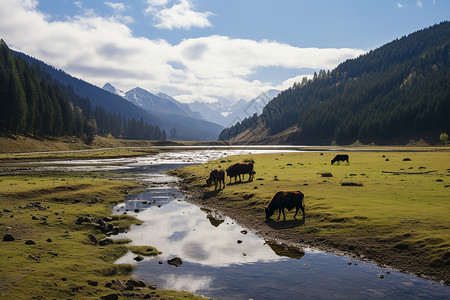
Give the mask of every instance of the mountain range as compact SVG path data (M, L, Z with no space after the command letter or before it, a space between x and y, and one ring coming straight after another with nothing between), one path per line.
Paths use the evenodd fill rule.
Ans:
M261 114L264 107L270 100L281 92L278 90L272 89L249 101L242 99L235 103L226 100L219 102L201 102L197 101L192 103L182 103L167 94L162 93L154 94L149 92L144 89L137 87L125 92L108 83L103 86L103 89L120 96L137 106L148 112L161 116L182 117L187 117L195 119L203 120L218 124L222 126L230 126L254 114Z
M393 41L354 59L347 60L330 71L321 70L310 80L306 79L281 93L267 104L259 117L251 117L223 130L220 135L221 139L239 143L310 144L352 143L359 140L365 143L407 143L411 140L423 140L432 144L438 143L439 133L450 131L450 22L446 21L413 33Z

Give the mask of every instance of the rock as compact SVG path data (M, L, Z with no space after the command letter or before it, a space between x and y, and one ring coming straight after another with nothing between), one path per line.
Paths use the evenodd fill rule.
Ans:
M151 295L150 294L146 294L145 296L144 294L144 299L150 299L151 297Z
M179 257L175 257L175 258L170 259L166 262L170 265L172 265L176 267L180 267L182 265L182 261Z
M39 218L33 215L32 218L32 220L39 220Z
M4 234L3 241L13 241L16 239L13 237L14 236L10 234L6 234L5 236Z
M24 244L31 245L37 244L32 240L28 240L25 242L26 243Z
M138 280L129 279L131 280L127 280L126 285L131 285L135 287L145 287L147 286L145 282L141 281L136 281Z
M140 255L139 255L135 257L134 256L134 260L138 261L138 262L143 260L144 258Z
M105 285L105 287L110 288L112 287L112 283L111 282L107 282Z
M32 255L28 255L28 257L38 262L39 262L39 258Z
M49 238L45 241L50 242L52 242L52 240L53 239Z
M95 236L91 234L88 235L88 236L91 241L93 244L97 244L98 242Z
M140 210L139 209L135 209L134 211L135 213L139 213Z
M134 290L134 286L130 285L126 287L125 290L129 291Z
M240 244L244 241L241 240L237 240L237 243Z
M87 283L92 286L98 286L98 282L97 281L87 280Z
M110 217L105 217L102 219L106 222L110 222L114 220Z
M98 242L99 245L102 246L112 244L115 242L112 239L108 238L104 238L99 241Z
M384 278L384 276L385 275L381 274L376 275L379 277L377 278Z
M104 300L117 300L119 298L118 294L109 294L107 295L99 297Z
M98 224L102 227L106 227L106 223L101 219L99 219L95 222Z
M248 233L247 230L241 230L240 232L245 235L246 234Z
M68 278L64 277L60 279L63 281L67 281L67 279Z

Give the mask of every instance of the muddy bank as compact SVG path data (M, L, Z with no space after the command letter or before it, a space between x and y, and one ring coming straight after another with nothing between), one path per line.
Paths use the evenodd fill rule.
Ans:
M306 217L304 221L300 219L295 220L289 219L283 223L272 220L262 222L248 217L249 213L255 215L264 214L263 209L254 207L237 208L227 204L227 200L218 193L213 191L206 191L204 187L193 185L191 179L184 178L179 184L179 188L186 196L186 200L201 207L216 210L232 218L262 238L268 240L273 240L301 248L311 247L331 253L348 256L357 259L375 263L380 266L387 267L406 273L410 273L419 277L439 281L446 285L450 285L450 272L445 261L431 263L425 259L419 249L405 245L401 248L391 246L393 241L378 240L369 238L354 240L337 236L324 238L311 233L299 232L297 227L308 221L308 212L306 208ZM176 172L170 172L174 175L181 176Z

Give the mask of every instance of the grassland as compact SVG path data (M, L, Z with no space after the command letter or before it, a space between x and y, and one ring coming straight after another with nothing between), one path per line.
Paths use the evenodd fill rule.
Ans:
M127 246L127 241L119 241L111 243L100 241L107 236L104 232L90 222L75 222L80 217L90 218L94 221L103 218L121 231L126 229L132 224L139 224L138 220L127 215L111 216L111 205L123 201L126 191L136 188L136 183L107 180L91 177L83 177L72 175L53 175L49 177L42 175L0 176L0 237L10 234L14 237L14 241L0 240L0 299L96 299L109 294L116 294L128 299L142 299L145 295L170 299L202 299L191 294L183 292L154 290L152 285L130 288L127 284L134 266L125 264L113 264L117 259L129 251L142 255L158 255L158 251L151 247L135 247Z
M450 283L450 152L445 149L426 148L419 151L403 147L404 151L363 151L347 152L350 156L350 163L329 164L336 152L304 152L235 156L201 165L191 166L176 170L174 174L184 178L184 185L192 201L206 207L221 210L267 239L281 239L290 243L298 243L341 252L368 259L406 271L427 276ZM286 215L286 221L276 221L277 214L270 220L266 220L262 207L268 203L275 192L281 190L300 190L305 194L306 220L294 220L292 212ZM205 187L205 179L212 168L225 168L234 162L254 161L256 174L253 181L247 183L247 177L240 183L227 185L225 189L218 191Z

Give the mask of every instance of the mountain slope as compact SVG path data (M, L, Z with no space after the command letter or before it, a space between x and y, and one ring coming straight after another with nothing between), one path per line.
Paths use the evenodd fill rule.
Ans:
M284 135L286 140L279 142L301 144L313 143L328 144L334 140L340 143L351 143L358 139L367 142L391 141L401 136L425 137L431 132L438 138L440 132L450 130L450 45L450 22L444 22L394 41L355 59L349 60L341 64L331 72L321 71L310 81L306 80L281 93L266 106L258 119L251 123L255 127L263 125L268 131L262 131L261 141L296 126L296 134ZM222 136L228 139L235 137L242 142L246 142L241 133L249 129L241 125L225 129ZM252 142L258 142L253 135Z
M15 134L24 134L41 138L65 136L75 136L83 138L89 144L96 134L111 135L115 137L139 139L160 139L162 134L159 128L142 121L130 118L126 119L119 113L108 113L102 108L96 106L94 110L89 99L81 97L74 92L73 86L67 86L53 79L51 75L47 72L42 64L36 63L32 65L20 56L14 56L2 39L0 45L0 134L4 135Z
M89 99L92 104L93 108L98 107L103 109L108 113L120 114L125 117L138 120L142 119L146 123L156 125L167 132L176 132L175 138L179 140L216 140L223 127L213 124L196 124L199 122L180 119L171 115L156 115L137 106L117 94L117 90L108 91L76 78L64 72L26 55L18 52L13 52L14 55L21 57L31 64L36 64L44 68L51 78L56 80L63 85L70 86L76 94Z

